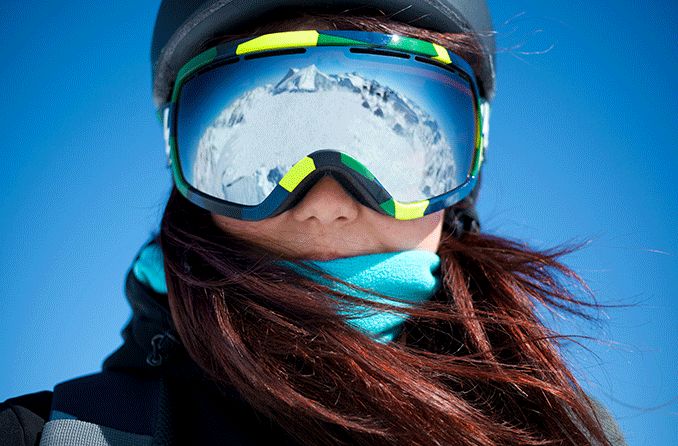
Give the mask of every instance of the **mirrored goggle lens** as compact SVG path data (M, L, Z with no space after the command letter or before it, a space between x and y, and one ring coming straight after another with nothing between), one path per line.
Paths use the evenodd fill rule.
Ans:
M266 198L295 163L316 150L334 150L346 154L362 163L395 199L403 203L432 198L464 184L471 170L475 151L477 117L473 90L465 77L449 69L419 61L391 56L362 53L343 47L314 47L297 54L280 54L237 61L213 67L189 79L181 89L178 101L176 134L179 160L183 176L190 185L208 195L241 205L257 205Z

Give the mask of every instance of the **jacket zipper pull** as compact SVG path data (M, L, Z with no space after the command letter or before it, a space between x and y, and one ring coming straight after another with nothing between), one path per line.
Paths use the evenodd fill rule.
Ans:
M148 355L146 359L147 364L153 367L156 367L161 365L166 357L166 354L169 350L171 342L176 342L176 339L168 332L155 334L151 340L152 351Z

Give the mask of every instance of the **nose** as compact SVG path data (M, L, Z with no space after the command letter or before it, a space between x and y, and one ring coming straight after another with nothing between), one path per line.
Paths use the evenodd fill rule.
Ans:
M303 222L312 219L316 219L325 225L339 223L344 224L356 219L358 215L360 203L353 198L341 185L337 180L330 176L326 175L318 180L299 202L290 210L291 215L296 221Z

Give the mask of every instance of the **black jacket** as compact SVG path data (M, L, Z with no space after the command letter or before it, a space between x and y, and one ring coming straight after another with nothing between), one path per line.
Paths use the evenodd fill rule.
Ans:
M105 425L109 424L100 420L116 423L113 427L121 431L143 433L153 437L152 445L261 445L268 444L297 445L285 432L242 400L234 389L227 389L225 396L190 358L182 346L171 339L179 339L173 327L165 295L157 293L138 280L130 267L126 276L125 293L134 313L122 332L124 344L103 361L102 374L88 375L77 380L76 395L69 395L62 391L44 391L9 399L0 404L0 445L37 445L51 409L63 409L66 413L69 407L85 403L90 421ZM112 419L106 408L123 407ZM125 382L122 393L117 384ZM56 402L52 395L61 395Z
M134 313L122 332L124 344L104 361L101 372L76 379L56 387L54 391L43 391L9 399L0 405L0 445L38 445L44 429L47 435L51 435L45 424L50 418L50 410L73 414L82 413L77 419L138 435L143 440L133 444L166 445L201 445L205 444L252 445L276 444L281 446L298 444L269 419L255 411L232 389L220 390L189 357L177 339L164 294L159 294L138 280L130 267L127 273L125 285L126 295ZM611 438L618 445L625 444L616 422L601 405L599 410ZM109 443L92 443L97 444L131 444L124 439L116 443L113 435L104 435Z

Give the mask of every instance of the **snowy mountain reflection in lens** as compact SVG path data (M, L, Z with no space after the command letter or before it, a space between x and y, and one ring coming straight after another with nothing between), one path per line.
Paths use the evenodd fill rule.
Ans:
M466 179L466 165L459 169L455 164L455 150L438 121L405 95L373 79L368 79L355 73L325 74L314 63L301 68L291 67L277 82L253 87L228 103L199 136L193 165L189 166L192 185L207 194L240 204L253 205L261 203L270 193L289 169L298 161L316 150L336 150L355 158L365 165L397 200L406 202L439 195L456 187Z

